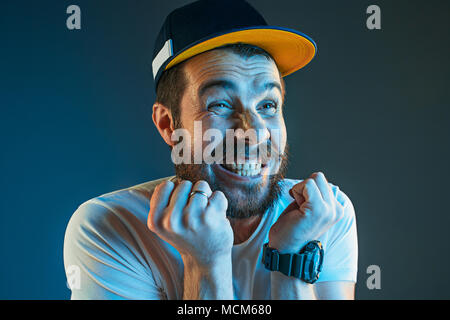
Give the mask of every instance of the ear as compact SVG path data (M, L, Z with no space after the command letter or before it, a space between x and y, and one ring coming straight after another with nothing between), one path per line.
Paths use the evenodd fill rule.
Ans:
M171 140L172 133L174 130L172 115L168 107L167 107L157 102L153 105L153 109L152 118L154 123L157 129L164 140L169 146L173 147L176 141Z

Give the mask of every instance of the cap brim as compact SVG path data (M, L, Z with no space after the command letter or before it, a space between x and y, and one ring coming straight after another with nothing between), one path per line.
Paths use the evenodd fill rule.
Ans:
M274 59L283 77L288 75L304 67L312 60L316 53L317 49L313 40L307 36L295 30L285 28L269 26L259 26L249 28L234 30L221 34L217 34L205 39L202 39L191 45L185 48L177 55L172 57L165 65L164 71L194 56L204 52L221 46L227 44L240 42L257 46L268 52Z

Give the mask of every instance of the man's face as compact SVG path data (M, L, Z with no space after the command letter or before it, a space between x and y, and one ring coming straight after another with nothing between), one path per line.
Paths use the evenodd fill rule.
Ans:
M228 213L229 217L242 218L264 213L278 197L280 192L279 181L282 180L286 165L286 129L282 112L283 98L281 90L281 81L276 64L260 54L246 59L227 49L217 49L196 56L185 62L184 70L187 80L187 86L180 104L180 125L189 132L192 139L192 152L200 145L203 151L211 142L203 140L203 133L209 129L218 129L225 140L227 129L255 130L257 140L245 140L245 136L235 135L235 147L239 139L245 142L246 165L238 165L237 157L233 156L234 161L224 161L229 152L237 153L237 149L224 147L224 159L222 164L186 164L176 165L177 177L193 181L204 180L210 184L212 190L223 191L229 202ZM273 154L269 159L259 156L250 162L247 155L264 145L272 150L278 150L280 155ZM202 135L194 134L194 121L201 124ZM274 131L278 136L274 139ZM223 146L227 146L224 140Z

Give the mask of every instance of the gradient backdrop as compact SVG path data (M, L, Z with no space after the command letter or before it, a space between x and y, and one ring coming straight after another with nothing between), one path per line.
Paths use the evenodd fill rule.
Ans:
M295 28L311 36L318 43L318 55L308 67L287 77L287 103L286 116L291 153L290 178L304 178L320 169L351 198L356 209L359 238L359 272L356 297L360 299L450 299L449 254L450 250L449 169L449 29L450 1L345 1L249 0L271 24ZM173 174L169 151L153 126L151 115L154 92L150 66L154 39L166 15L173 9L189 1L43 1L9 1L0 3L0 63L1 211L0 299L68 299L70 294L65 284L62 252L65 227L74 210L85 200L104 193ZM72 4L80 5L82 15L82 30L70 32L66 27L66 8ZM382 30L371 31L366 28L366 9L371 3L381 6ZM368 266L373 264L381 267L381 290L369 290L366 285Z

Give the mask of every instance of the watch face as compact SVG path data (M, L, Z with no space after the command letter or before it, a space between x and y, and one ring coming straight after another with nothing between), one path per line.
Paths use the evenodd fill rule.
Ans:
M320 241L313 241L308 243L304 250L304 253L306 256L304 267L303 280L308 283L313 283L317 281L319 277L320 271L322 270L323 258L323 250Z

